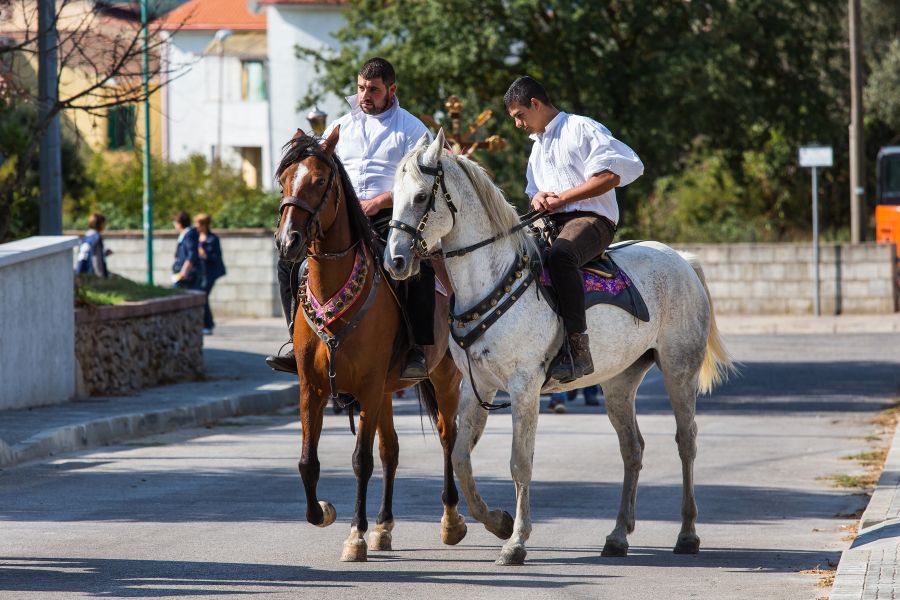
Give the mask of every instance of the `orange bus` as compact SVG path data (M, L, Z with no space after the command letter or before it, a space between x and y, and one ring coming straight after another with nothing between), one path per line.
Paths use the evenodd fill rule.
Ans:
M900 260L900 146L888 146L882 148L877 155L876 174L877 179L876 216L876 242L881 243L893 243L897 246L898 260Z

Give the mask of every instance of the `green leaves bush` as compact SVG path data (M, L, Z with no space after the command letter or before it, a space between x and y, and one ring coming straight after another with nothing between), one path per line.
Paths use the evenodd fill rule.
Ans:
M237 169L226 165L213 165L202 156L194 155L183 161L168 163L154 159L151 165L151 174L153 189L153 217L155 227L169 227L173 216L182 209L192 215L202 212L211 214L214 228L261 227L274 227L277 218L279 199L277 194L248 187ZM136 153L127 155L120 160L99 154L92 156L88 166L88 175L95 185L77 200L72 200L65 205L66 227L80 229L86 227L88 216L95 211L103 213L107 218L107 229L141 229L143 220L143 173L141 155Z

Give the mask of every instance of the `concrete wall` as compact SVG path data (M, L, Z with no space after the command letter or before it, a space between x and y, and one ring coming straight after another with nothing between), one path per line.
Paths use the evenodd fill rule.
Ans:
M70 236L38 236L0 245L0 409L22 408L67 402L75 397L74 312L73 267L72 248L77 246L77 238Z
M272 232L259 229L242 230L214 230L220 238L227 275L218 280L210 296L211 308L215 316L268 317L282 315L275 269L277 258ZM139 232L105 232L104 237L104 246L114 252L106 261L110 271L136 281L146 282L146 245ZM154 284L169 287L176 242L174 230L154 232Z
M814 314L815 276L812 244L732 244L728 245L682 245L677 248L692 252L700 259L717 312L723 314ZM824 244L820 246L820 294L822 314L868 314L890 313L898 310L897 265L894 245L868 243L859 245L839 244Z
M708 245L680 245L678 249L695 253L701 261L717 311L722 314L812 314L814 309L814 272L811 246L807 244L712 244ZM881 244L841 245L821 245L820 260L821 300L822 314L864 313L889 313L898 310L897 265L893 246ZM259 229L229 231L219 230L228 275L218 281L211 295L211 305L214 315L257 317L282 316L275 270L277 259L271 232ZM116 252L107 261L112 272L140 281L146 278L145 243L138 232L123 233L109 232L104 235L106 247ZM158 232L154 246L155 282L159 285L168 285L176 240L173 231Z

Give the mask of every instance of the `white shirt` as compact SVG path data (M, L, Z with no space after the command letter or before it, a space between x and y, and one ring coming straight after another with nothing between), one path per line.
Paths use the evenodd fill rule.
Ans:
M539 191L560 193L584 183L592 176L607 170L619 176L619 187L629 184L643 173L643 164L634 151L625 144L614 138L606 127L590 118L559 112L547 125L544 132L530 135L534 142L527 169L527 186L525 191L530 199ZM619 211L614 189L601 195L570 203L557 210L562 212L581 211L594 212L608 218L614 223L618 223Z
M357 96L346 97L352 111L333 122L323 134L323 139L327 137L336 126L340 125L339 140L335 151L345 167L358 198L362 200L369 200L382 193L392 189L394 177L399 161L412 149L424 133L431 139L431 134L422 122L400 106L395 95L392 107L379 115L368 115L359 108Z

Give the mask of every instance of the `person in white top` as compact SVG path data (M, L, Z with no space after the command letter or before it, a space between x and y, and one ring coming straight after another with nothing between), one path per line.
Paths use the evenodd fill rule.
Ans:
M365 214L370 218L377 233L385 239L392 211L392 187L397 165L423 135L431 137L429 130L421 121L399 105L396 94L396 76L392 65L385 59L376 57L365 62L357 75L357 94L347 97L351 111L328 125L322 137L326 139L336 127L341 127L335 153L344 166ZM435 305L435 274L429 264L423 262L420 276L405 284L404 304L412 329L415 344L409 354L401 377L408 379L420 379L428 376L422 346L434 344L433 322ZM296 294L291 291L291 264L285 261L279 261L278 272L283 307L289 324L295 311L292 302ZM267 362L273 369L297 372L293 352L267 357Z
M528 163L526 193L531 200L531 209L545 212L560 232L550 249L548 266L553 284L558 293L560 310L568 337L551 367L550 377L566 383L593 372L585 316L585 304L580 267L603 253L613 240L619 217L615 188L629 184L643 174L643 164L633 150L613 136L605 126L587 117L569 114L556 108L542 85L531 77L526 76L515 80L504 96L505 108L517 127L529 133L534 142Z

